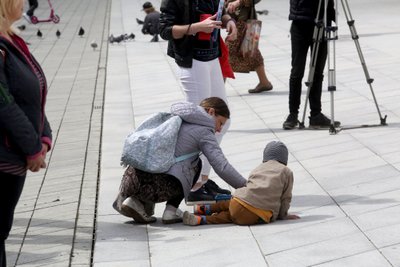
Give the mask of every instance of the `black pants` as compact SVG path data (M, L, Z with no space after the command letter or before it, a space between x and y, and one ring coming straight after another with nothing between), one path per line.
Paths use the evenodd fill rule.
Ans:
M10 233L13 222L15 208L22 192L26 176L17 176L0 172L0 267L6 267L6 262L5 241Z
M291 71L289 85L290 89L289 96L289 109L290 113L298 114L301 101L302 81L304 74L308 50L313 47L313 41L314 23L305 21L293 21L290 29L291 37L292 56L291 61ZM312 87L311 85L309 99L311 112L311 116L315 116L321 112L321 98L323 77L323 73L327 57L327 44L325 40L320 43L315 66L315 72Z
M27 12L25 13L29 16L33 16L34 15L34 11L38 6L38 0L29 0L29 8Z

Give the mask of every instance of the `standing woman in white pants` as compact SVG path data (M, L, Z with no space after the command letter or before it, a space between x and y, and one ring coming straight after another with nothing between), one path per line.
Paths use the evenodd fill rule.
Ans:
M217 20L217 15L219 0L163 0L161 4L160 29L160 36L164 39L169 41L167 54L175 59L178 66L178 76L185 92L186 100L197 105L204 99L210 97L218 97L227 102L226 92L219 59L221 55L220 44L220 29L225 27L228 33L226 41L232 41L236 39L237 32L235 22L228 14L223 13L220 21ZM193 189L199 188L201 184L207 182L211 167L207 159L202 157L203 165L201 173L202 180ZM220 143L225 132L229 129L229 120L224 126L221 132L217 134L217 140Z

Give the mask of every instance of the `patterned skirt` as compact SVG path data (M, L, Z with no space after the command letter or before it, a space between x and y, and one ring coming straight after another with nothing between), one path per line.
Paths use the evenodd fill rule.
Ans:
M243 57L241 52L240 47L245 35L246 25L246 21L237 21L236 25L238 30L237 39L232 42L226 42L229 50L229 60L231 65L234 72L249 73L247 72L254 71L258 67L264 65L264 60L258 48L253 57Z

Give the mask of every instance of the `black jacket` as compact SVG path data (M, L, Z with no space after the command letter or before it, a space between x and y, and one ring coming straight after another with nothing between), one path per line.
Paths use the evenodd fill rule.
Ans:
M289 20L300 20L314 22L316 18L318 11L319 0L290 0L290 7ZM335 13L333 0L328 0L328 5L327 9L328 13L328 21L335 20ZM321 7L320 18L323 19L324 9L324 0L321 0Z
M161 38L168 40L168 47L167 54L175 59L175 61L179 66L188 68L192 67L193 52L192 48L193 36L191 35L187 35L180 39L174 39L172 35L172 27L175 25L184 25L194 23L194 15L195 13L193 0L163 0L161 4L160 11L161 11L159 25L160 34Z
M168 47L167 54L175 59L175 61L180 67L191 68L193 59L193 42L195 37L191 35L186 35L182 38L178 39L174 39L172 35L172 27L175 25L186 25L197 22L196 11L198 0L162 0L160 11L161 11L159 25L160 35L163 39L168 40ZM218 6L218 1L213 0L217 9Z
M0 36L0 94L0 161L25 166L27 157L32 157L41 152L42 142L51 145L51 129L45 115L44 109L47 90L47 84L44 91L40 89L39 78L35 73L33 68L22 51L16 45L11 43L6 39ZM43 72L38 63L32 56L32 60L44 78Z

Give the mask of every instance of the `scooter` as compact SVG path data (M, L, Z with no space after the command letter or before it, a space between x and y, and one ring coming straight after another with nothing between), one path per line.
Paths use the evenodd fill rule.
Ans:
M50 1L51 0L48 0L48 3L50 7L50 14L49 18L45 19L39 19L35 16L34 15L30 17L32 24L36 24L42 22L50 22L59 23L60 21L60 17L54 13L54 10L52 5Z

